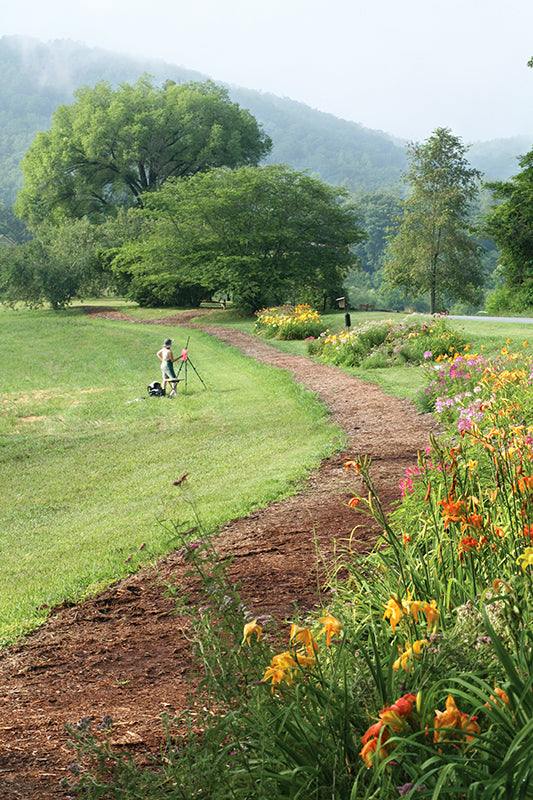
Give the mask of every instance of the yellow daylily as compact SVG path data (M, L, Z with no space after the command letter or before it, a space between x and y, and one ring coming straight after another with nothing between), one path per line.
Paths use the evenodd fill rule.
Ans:
M402 604L398 599L391 595L390 598L385 607L385 611L382 619L389 619L394 634L396 626L402 618L403 612L403 608Z
M272 658L270 666L267 668L263 677L263 682L270 680L272 681L272 692L274 692L275 685L285 680L289 684L293 682L294 671L299 666L288 651L283 653L276 655Z
M291 627L290 640L292 642L297 642L303 644L308 653L312 654L317 652L319 648L318 644L314 638L309 628L300 627L293 623Z
M431 602L424 604L424 612L426 616L427 622L427 633L429 633L431 627L434 634L437 629L438 619L440 612L437 608L436 600L431 600Z
M520 565L525 572L527 566L533 566L533 547L529 547L525 549L524 553L519 556L516 560L516 563Z
M244 625L243 632L243 638L242 643L244 644L245 640L250 645L251 638L254 633L256 634L256 641L259 641L262 635L262 627L258 623L257 619Z
M422 655L422 647L430 645L429 644L428 640L424 639L415 641L411 646L406 643L405 648L393 664L393 669L397 671L401 668L409 671L411 667L411 661L413 657L417 657Z

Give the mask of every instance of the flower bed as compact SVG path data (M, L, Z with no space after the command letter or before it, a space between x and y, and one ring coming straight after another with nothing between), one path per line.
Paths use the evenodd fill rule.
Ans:
M329 576L328 608L283 626L269 616L250 613L224 575L224 566L206 541L188 554L192 569L205 578L206 600L198 617L183 598L179 613L189 613L202 669L201 687L210 702L188 720L190 730L177 741L170 736L166 756L156 772L134 771L132 765L82 733L74 732L81 755L92 754L102 773L83 773L80 790L95 798L105 776L147 800L198 796L244 800L274 798L328 800L393 800L398 797L508 800L533 797L533 442L532 361L528 353L510 354L504 348L498 359L489 362L476 355L460 355L439 362L436 383L448 433L431 444L401 482L402 498L392 515L385 515L373 482L371 460L364 456L345 459L346 474L355 485L347 505L376 519L382 531L374 551L353 558L349 544ZM476 411L463 421L468 392L476 399Z
M450 328L445 318L441 317L426 318L413 315L402 320L390 320L360 323L348 331L335 334L323 334L317 340L308 342L308 350L311 355L318 356L324 362L346 367L360 366L366 369L379 368L405 363L419 364L430 358L435 358L463 349L466 343L462 334Z
M270 338L276 338L282 340L300 340L319 336L324 330L324 325L318 312L314 310L307 304L302 304L295 306L275 307L256 312L257 319L254 326L254 333Z

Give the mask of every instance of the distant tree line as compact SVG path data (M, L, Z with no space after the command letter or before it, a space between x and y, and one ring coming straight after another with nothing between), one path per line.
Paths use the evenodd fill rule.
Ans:
M327 304L340 291L347 272L356 262L351 247L362 239L358 212L346 189L335 189L318 179L284 166L258 166L271 148L271 141L250 113L231 102L226 91L210 82L178 84L169 81L159 88L146 76L133 85L125 84L115 90L104 82L77 92L74 105L58 107L49 131L38 133L21 163L25 180L14 208L33 238L0 252L0 292L4 302L22 301L32 306L46 301L58 309L79 295L117 288L143 305L194 305L218 292L231 295L244 311L253 311L269 303L292 300Z
M339 295L347 294L352 305L373 299L372 305L401 310L405 305L432 312L453 308L473 310L482 306L487 286L492 310L533 308L533 151L519 159L520 173L508 180L482 184L482 174L467 161L468 147L447 128L438 128L424 143L409 143L403 181L407 189L349 192L292 167L276 164L259 165L271 154L272 142L252 114L230 100L228 92L210 81L179 83L168 80L159 87L146 75L133 84L124 83L115 89L106 81L76 91L74 104L58 106L49 129L36 135L22 161L24 183L13 208L0 202L0 301L62 307L76 297L116 291L144 305L195 305L213 296L230 297L246 312L289 300L327 308Z

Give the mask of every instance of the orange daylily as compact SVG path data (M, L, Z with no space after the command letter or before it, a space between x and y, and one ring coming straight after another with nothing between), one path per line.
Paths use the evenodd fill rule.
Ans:
M533 541L533 525L525 525L521 533L524 537L529 539Z
M533 490L533 476L523 476L518 479L517 486L518 484L518 489L521 493L532 492Z
M426 603L424 606L424 612L426 616L427 622L427 633L429 633L431 627L434 634L437 630L438 618L440 613L437 607L436 600L432 599L430 603Z
M406 694L389 707L382 710L379 715L383 723L387 725L395 732L400 732L405 725L405 720L412 712L417 699L417 695L411 694Z
M329 646L331 641L332 636L335 636L341 633L342 629L342 625L337 619L330 615L326 614L317 620L324 626L322 633L326 631L326 646L330 647Z
M344 458L343 460L346 472L348 472L352 467L358 476L361 472L361 464L351 459Z
M495 687L494 691L497 698L490 694L490 700L497 706L501 705L499 704L498 699L502 701L509 709L510 703L507 693L503 690L498 687ZM485 703L484 705L490 708L490 703Z
M379 760L383 760L395 746L391 743L387 744L390 737L388 726L396 733L400 732L406 725L406 721L412 712L417 699L415 694L406 694L389 707L384 708L379 714L380 720L369 727L362 738L363 747L360 753L368 768L372 766L374 757L377 752Z
M476 721L477 717L474 717L459 711L452 695L449 695L446 702L446 710L442 712L443 711L435 710L434 729L434 743L440 742L444 743L464 738L467 741L472 741L481 730ZM456 734L460 734L459 738Z
M377 751L379 760L383 760L387 756L389 751L386 746L387 740L391 737L388 731L381 721L379 721L370 727L362 738L363 747L359 753L365 762L368 769L373 765L373 758Z
M460 522L465 512L465 505L463 500L454 501L452 497L449 497L438 502L442 506L444 518L444 527L447 528L450 522Z

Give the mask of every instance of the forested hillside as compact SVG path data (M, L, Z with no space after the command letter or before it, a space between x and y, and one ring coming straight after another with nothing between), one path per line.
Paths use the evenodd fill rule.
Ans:
M114 85L135 81L145 72L159 81L170 79L179 82L206 79L204 75L165 62L141 60L97 49L69 41L57 41L45 44L35 40L18 37L2 37L0 43L0 200L11 206L21 185L20 160L38 130L46 130L58 104L71 103L74 89L106 80ZM406 163L403 144L384 132L370 130L358 124L339 119L292 100L237 87L229 87L230 96L244 108L248 108L275 142L267 163L285 163L299 170L308 170L330 183L345 186L357 195L395 186ZM471 152L471 161L492 179L505 179L516 171L516 156L528 150L531 143L521 139L475 144Z

